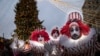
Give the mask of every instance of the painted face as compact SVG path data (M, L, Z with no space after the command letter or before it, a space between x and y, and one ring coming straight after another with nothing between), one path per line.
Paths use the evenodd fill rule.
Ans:
M70 27L70 30L71 38L76 40L77 39L80 37L80 28L78 26L74 25Z
M53 34L53 38L55 38L55 39L59 36L57 32L54 32Z
M43 37L40 35L39 34L38 41L40 42L44 42L44 37Z

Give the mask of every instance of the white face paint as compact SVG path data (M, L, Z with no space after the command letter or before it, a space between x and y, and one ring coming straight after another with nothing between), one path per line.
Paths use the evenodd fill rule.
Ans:
M40 42L44 42L44 37L43 37L40 35L39 34L38 41Z
M80 36L80 28L77 26L73 25L72 27L71 25L70 32L72 39L78 39Z
M57 32L53 33L53 38L57 38L59 36Z

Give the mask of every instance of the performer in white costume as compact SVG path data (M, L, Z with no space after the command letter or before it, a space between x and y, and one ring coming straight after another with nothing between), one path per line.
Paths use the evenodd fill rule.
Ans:
M44 52L44 44L49 40L49 36L45 29L46 28L42 29L36 29L36 30L32 32L30 39L31 39L30 42L33 46L33 48L37 49L34 51L40 52Z
M77 55L81 56L83 53L83 56L91 56L94 55L94 54L96 50L97 49L93 49L97 47L95 46L96 44L96 32L94 28L90 28L87 24L83 23L84 22L80 19L82 18L80 14L76 12L72 12L74 13L70 14L68 18L69 18L65 25L63 26L60 32L61 32L60 41L59 40L60 45L64 47L66 50L66 55L69 56L77 56ZM87 54L89 52L91 53L88 55ZM75 13L75 17L74 15Z
M46 55L44 56L52 56L52 55L56 56L60 56L60 51L59 40L60 36L59 38L60 34L58 27L54 27L56 28L52 29L50 37L50 40L46 43L44 48L46 49Z

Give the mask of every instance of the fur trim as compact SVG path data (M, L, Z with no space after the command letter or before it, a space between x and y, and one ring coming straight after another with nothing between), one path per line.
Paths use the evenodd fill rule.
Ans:
M59 41L60 37L57 37L56 39L51 36L50 37L50 41Z
M65 35L64 34L60 36L60 40L59 43L66 48L70 48L73 47L71 48L75 47L80 46L84 44L86 44L93 38L94 38L95 33L96 35L96 31L92 28L91 27L89 34L87 35L81 34L83 35L79 38L81 39L74 40Z

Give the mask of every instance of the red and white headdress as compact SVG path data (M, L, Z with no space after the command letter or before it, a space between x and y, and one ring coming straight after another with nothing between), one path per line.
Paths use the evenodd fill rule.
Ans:
M54 36L52 35L56 32L59 36L60 34L58 27L54 28L51 32L51 36Z
M70 37L70 26L75 25L79 26L81 33L82 34L87 35L88 34L90 30L89 26L83 23L81 23L83 22L79 20L75 22L68 21L65 26L64 25L60 32L62 34L66 35Z
M68 19L72 21L72 20L77 19L78 20L82 20L82 19L81 15L77 12L73 12L69 14Z

